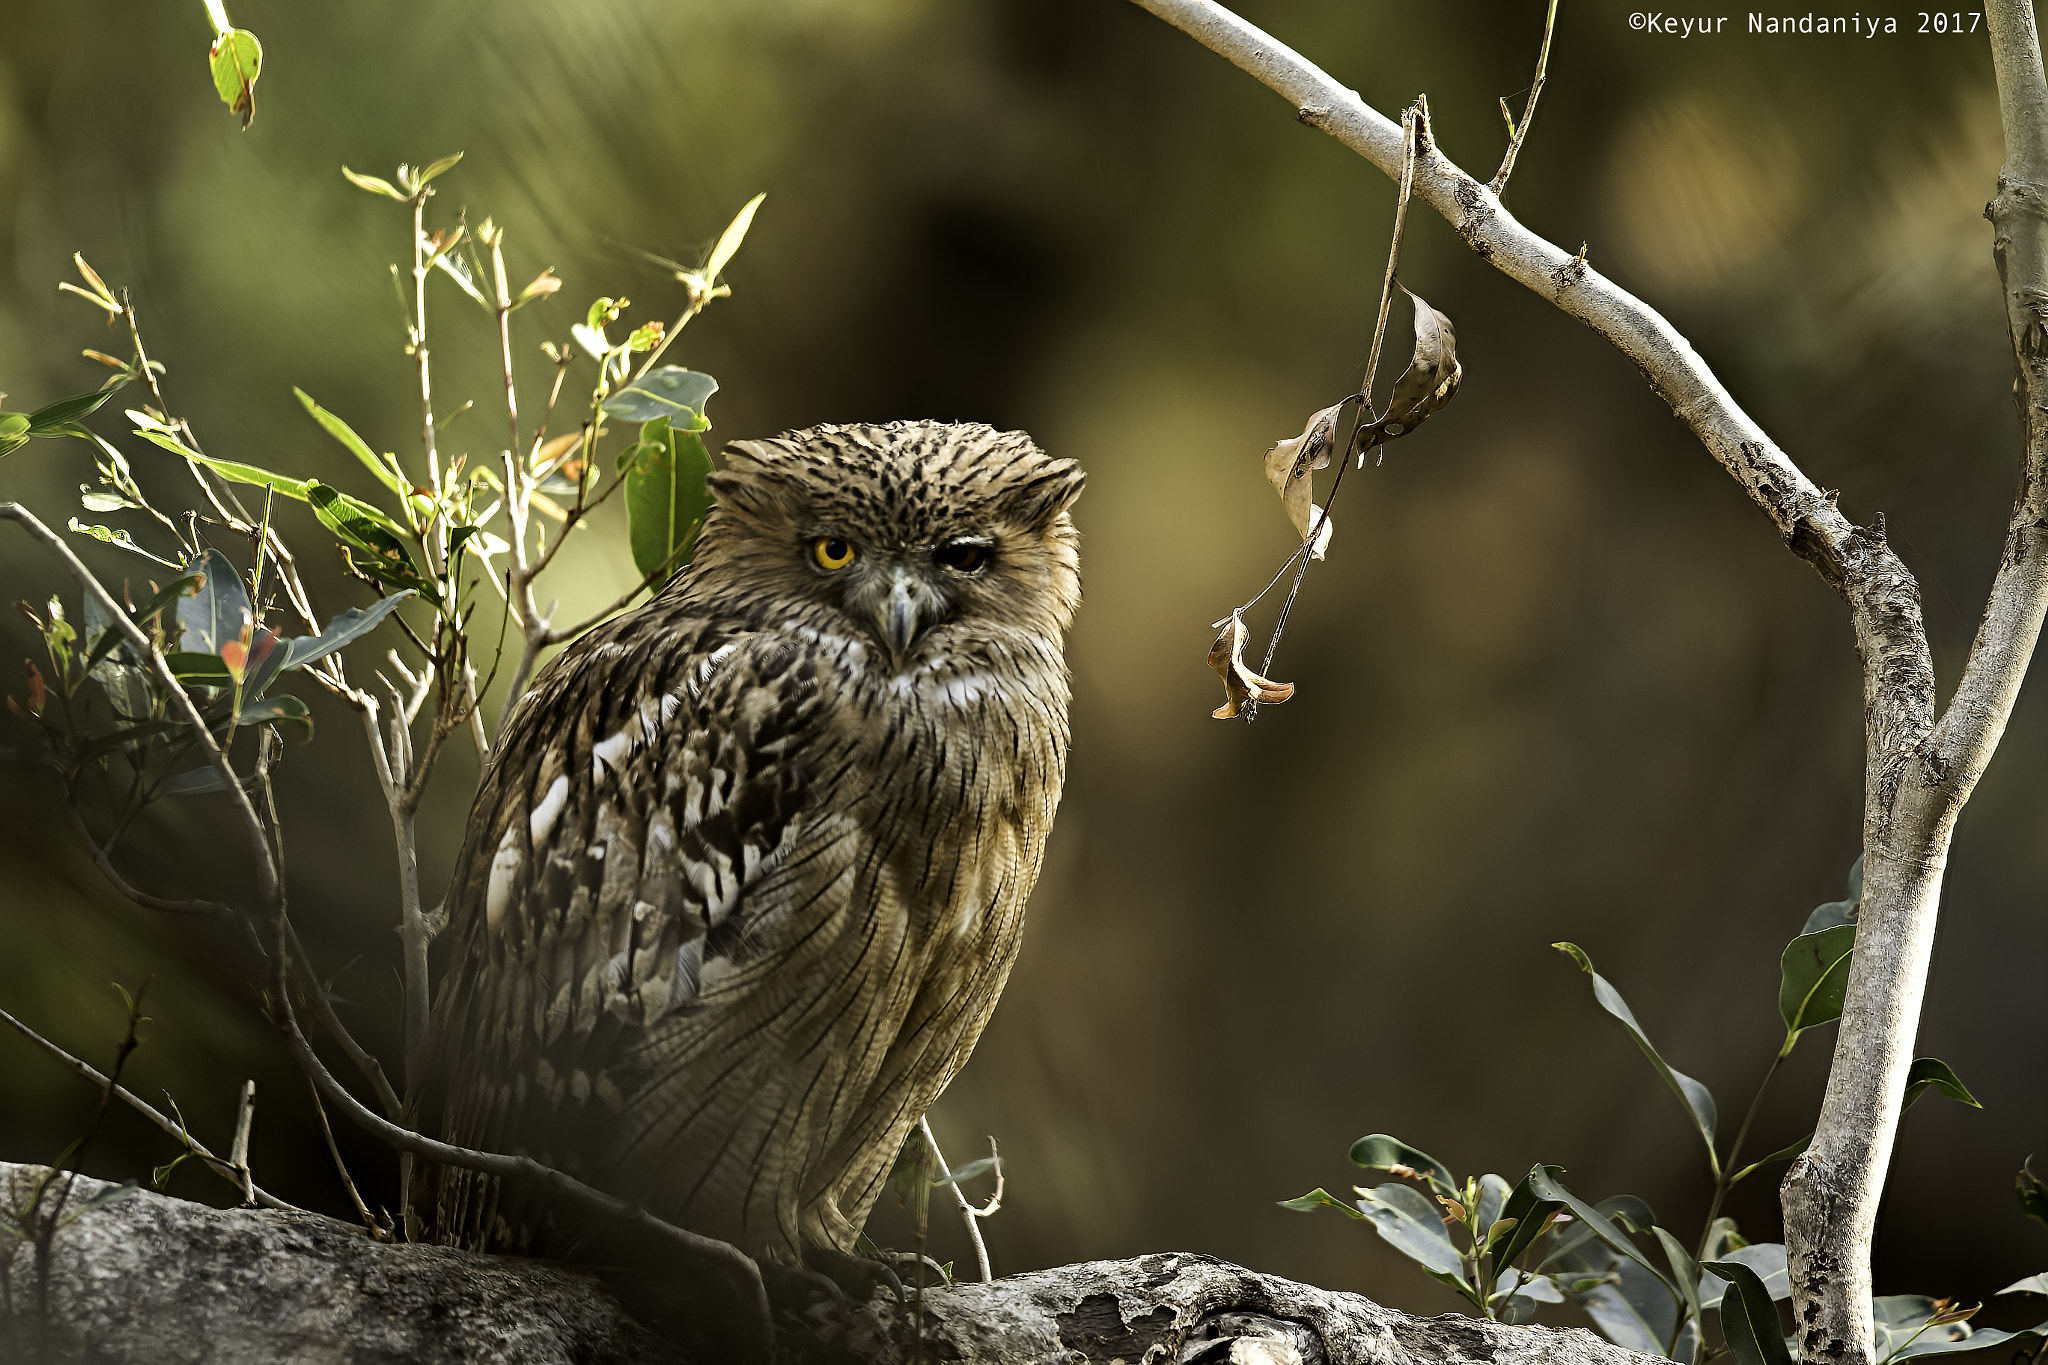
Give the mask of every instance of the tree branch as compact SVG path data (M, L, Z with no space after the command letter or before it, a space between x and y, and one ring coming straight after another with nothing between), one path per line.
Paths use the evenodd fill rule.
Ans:
M2048 466L2048 129L2048 91L2031 4L1992 0L1986 6L2007 154L1988 216L1994 224L1994 255L2005 294L2022 439L2019 487L1997 573L1956 694L1937 723L1927 723L1932 701L1901 716L1898 731L1883 734L1884 716L1873 708L1869 720L1865 829L1865 895L1833 1063L1814 1141L1788 1171L1783 1188L1796 1324L1803 1360L1838 1365L1872 1359L1870 1250L1931 960L1943 872L1955 823L2005 730L2048 610L2048 512L2043 493ZM1859 614L1859 644L1867 635Z
M190 1135L188 1131L122 1086L113 1084L110 1092L179 1143L239 1191L244 1190L242 1172L230 1161L220 1157ZM104 1088L109 1086L109 1078L84 1061L70 1054L1 1008L0 1019L74 1073ZM284 1211L303 1212L251 1182L246 1191L259 1206Z
M1864 902L1833 1068L1815 1142L1787 1173L1784 1195L1797 1327L1807 1361L1867 1362L1871 1356L1870 1245L1925 985L1949 842L1956 818L2001 736L2048 608L2048 464L2048 96L2031 9L2021 0L1992 0L1987 7L2009 152L1992 215L2020 379L2018 387L2026 442L2019 493L1997 578L1957 696L1936 725L1934 678L1915 580L1888 545L1881 516L1868 528L1854 526L1737 404L1685 339L1653 309L1514 220L1496 196L1429 146L1421 150L1413 186L1483 259L1591 328L1633 361L1656 392L1772 521L1781 535L1847 602L1865 677ZM1392 176L1401 164L1401 130L1292 50L1210 0L1133 0L1255 76L1295 105L1299 119L1334 136Z

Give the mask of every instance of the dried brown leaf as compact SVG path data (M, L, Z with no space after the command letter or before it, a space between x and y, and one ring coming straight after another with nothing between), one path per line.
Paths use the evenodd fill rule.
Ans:
M1312 500L1312 470L1328 466L1338 415L1344 403L1340 402L1312 414L1299 436L1278 441L1266 454L1264 464L1267 479L1275 489L1298 535L1306 539L1314 527L1317 535L1309 553L1313 559L1323 560L1332 532L1331 521Z
M1414 350L1410 364L1393 386L1385 414L1367 431L1367 437L1382 443L1408 433L1448 403L1462 379L1462 367L1456 356L1455 332L1449 318L1402 285L1413 306Z
M1232 719L1241 716L1247 701L1275 704L1287 701L1295 692L1294 684L1273 682L1254 673L1245 665L1241 655L1249 635L1239 612L1233 611L1231 618L1222 628L1208 654L1208 663L1223 679L1227 699L1225 705L1212 712L1213 718Z

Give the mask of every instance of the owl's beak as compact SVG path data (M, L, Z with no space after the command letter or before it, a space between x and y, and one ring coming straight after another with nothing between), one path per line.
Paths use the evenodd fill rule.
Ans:
M920 586L906 569L899 567L894 570L889 593L878 606L877 622L893 656L899 661L904 658L923 625L919 590Z

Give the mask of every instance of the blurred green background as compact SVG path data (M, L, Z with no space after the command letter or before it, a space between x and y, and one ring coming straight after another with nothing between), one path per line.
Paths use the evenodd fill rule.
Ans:
M712 442L828 421L939 417L1020 427L1089 470L1071 781L1017 973L978 1054L934 1116L958 1161L993 1132L1009 1161L1009 1202L987 1229L999 1269L1187 1248L1433 1313L1456 1303L1358 1225L1273 1207L1312 1186L1346 1187L1351 1139L1386 1129L1468 1172L1561 1163L1584 1196L1638 1192L1680 1230L1705 1215L1701 1154L1676 1105L1551 941L1584 944L1673 1063L1713 1086L1731 1129L1777 1041L1776 956L1815 903L1837 898L1859 842L1860 677L1844 610L1616 353L1475 258L1426 210L1411 216L1404 279L1455 320L1467 378L1456 403L1341 495L1331 561L1312 573L1274 671L1300 692L1250 727L1214 722L1209 623L1262 584L1291 547L1259 455L1361 376L1394 196L1388 181L1247 77L1121 0L621 0L235 5L267 49L254 130L242 134L209 85L202 4L0 0L0 384L17 410L99 383L79 348L123 349L57 282L75 250L136 297L173 401L215 453L371 489L290 395L301 385L384 449L417 450L417 398L385 267L406 251L402 211L339 176L465 151L431 210L502 223L518 278L554 266L564 293L519 315L528 412L556 340L596 294L631 295L633 321L675 313L677 287L629 247L694 260L749 194L769 192L731 285L668 357L719 377ZM1929 36L1786 38L1652 39L1606 0L1566 0L1544 102L1509 195L1518 216L1666 311L1760 422L1861 522L1880 512L1921 585L1943 690L1952 685L1998 555L2016 467L2008 353L1983 209L2001 154L1985 38ZM1987 1108L1926 1102L1904 1123L1879 1236L1879 1290L1981 1298L2048 1263L2048 1237L2014 1210L2011 1173L2048 1135L2042 1006L2048 697L2029 694L1957 834L1920 1050L1952 1062ZM201 925L146 916L110 894L78 851L49 776L11 758L0 769L0 1004L102 1063L120 1034L113 982L154 976L133 1087L174 1093L200 1136L225 1149L239 1081L258 1078L257 1177L293 1201L345 1210L306 1102L231 946ZM1496 98L1521 106L1542 24L1541 3L1270 1L1245 10L1389 112L1426 90L1445 151L1484 179L1505 143ZM393 1058L397 951L390 834L355 718L313 694L321 729L282 769L293 907L363 1034ZM121 857L134 880L174 895L243 885L240 844L211 798L162 806ZM0 1156L46 1160L85 1125L98 1097L10 1034L0 1037ZM490 457L500 442L488 321L448 287L434 295L438 407L477 401L442 446ZM0 465L0 492L62 525L91 470L83 443L34 442ZM619 520L583 534L552 582L566 620L632 581ZM1832 1030L1806 1041L1758 1120L1758 1154L1810 1128ZM447 875L474 778L474 756L454 745L421 826L430 897ZM173 1148L126 1113L94 1145L96 1172L141 1175ZM18 534L0 539L7 598L76 593ZM323 611L361 602L305 518L296 523ZM1731 1206L1753 1239L1776 1238L1775 1175L1742 1187ZM177 486L111 409L96 420L167 498ZM393 1199L390 1162L342 1134L375 1199ZM10 612L0 642L10 691L33 641ZM114 578L147 566L90 544L80 553ZM226 1187L185 1168L173 1191L219 1202Z

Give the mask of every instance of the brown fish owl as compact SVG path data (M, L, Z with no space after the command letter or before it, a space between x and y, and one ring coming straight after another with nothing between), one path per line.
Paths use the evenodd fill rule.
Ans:
M976 425L823 426L730 448L695 562L645 607L591 632L552 664L515 709L473 809L449 898L452 957L437 1001L419 1120L458 1144L530 1155L681 1225L788 1265L808 1246L850 1252L907 1134L968 1057L1009 974L1064 778L1070 694L1061 641L1079 602L1078 537L1066 511L1084 483L1074 462L1046 457L1025 435ZM576 1234L529 1192L446 1169L415 1187L414 1210L440 1240L489 1249L565 1250Z

